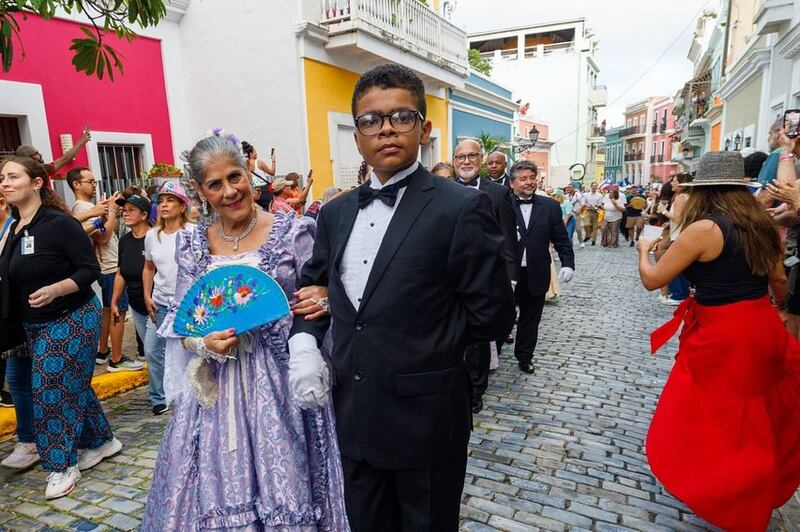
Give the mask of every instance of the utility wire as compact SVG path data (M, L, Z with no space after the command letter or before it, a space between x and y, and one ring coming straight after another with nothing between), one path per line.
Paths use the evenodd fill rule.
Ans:
M606 106L610 107L616 104L656 67L667 54L680 40L684 34L696 21L698 17L705 9L711 0L706 0L706 2L694 13L689 21L680 32L677 36L651 65L624 91L613 101ZM590 124L592 120L591 118L580 126L557 140L553 144L554 146L560 142L566 139L579 131L579 129Z

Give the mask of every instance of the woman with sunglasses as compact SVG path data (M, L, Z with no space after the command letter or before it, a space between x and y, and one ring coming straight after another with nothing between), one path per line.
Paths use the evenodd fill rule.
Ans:
M121 208L123 222L130 231L119 240L118 251L118 269L116 274L111 302L111 311L112 319L115 323L124 318L119 309L119 300L127 289L128 304L137 334L140 338L145 339L148 312L144 297L144 291L142 281L142 274L144 267L144 245L145 237L150 227L148 221L151 208L151 203L140 190L134 187L129 187L115 203Z

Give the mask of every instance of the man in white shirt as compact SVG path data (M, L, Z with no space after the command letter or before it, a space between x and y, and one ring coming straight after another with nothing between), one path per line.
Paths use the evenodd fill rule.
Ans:
M590 184L590 192L583 194L583 202L586 208L582 217L584 237L581 242L584 243L590 240L592 246L596 246L597 233L599 228L598 215L603 203L603 196L598 190L598 186L596 182Z

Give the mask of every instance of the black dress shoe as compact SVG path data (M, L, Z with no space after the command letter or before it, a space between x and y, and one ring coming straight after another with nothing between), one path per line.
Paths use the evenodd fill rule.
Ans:
M476 414L480 412L483 408L483 402L481 398L477 403L472 406L472 413Z
M514 343L514 339L513 335L509 335L505 342L508 344L512 344Z
M528 362L520 362L518 365L519 369L524 373L529 374L534 374L534 367L532 363Z

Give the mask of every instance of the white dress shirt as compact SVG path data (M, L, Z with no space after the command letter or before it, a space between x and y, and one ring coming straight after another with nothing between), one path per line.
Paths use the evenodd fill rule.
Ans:
M343 254L341 264L341 279L347 295L354 307L358 309L373 265L386 232L396 210L402 200L406 187L398 191L397 200L392 208L376 198L367 206L359 210ZM412 174L420 166L418 161L410 167L394 175L383 185L373 173L369 182L372 189L379 189L393 184Z
M533 204L520 204L519 207L523 217L525 227L528 228L532 211ZM527 265L526 254L526 250L527 249L523 248L523 253L521 261L521 267L526 267ZM521 239L522 234L518 234L519 239Z
M407 187L399 189L394 207L390 207L378 199L373 200L369 205L359 210L343 254L341 265L341 278L346 294L355 308L358 309L376 256L392 218L401 201ZM309 333L299 332L288 340L290 353L300 353L305 351L318 352L316 339ZM370 186L376 190L395 183L413 173L420 166L418 161L410 167L391 177L385 184L381 184L373 172L370 179Z

